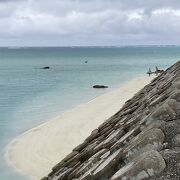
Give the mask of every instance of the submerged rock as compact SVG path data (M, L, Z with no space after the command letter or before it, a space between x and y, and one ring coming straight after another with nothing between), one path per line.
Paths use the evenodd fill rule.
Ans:
M50 69L50 67L48 66L46 66L41 69Z
M93 88L108 88L108 86L102 85L94 85Z

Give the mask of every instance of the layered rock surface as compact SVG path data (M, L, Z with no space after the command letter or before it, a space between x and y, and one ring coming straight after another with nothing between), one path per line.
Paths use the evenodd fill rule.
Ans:
M52 172L50 172L48 176L43 178L43 180L69 180L73 179L84 180L127 180L132 179L136 180L147 179L172 179L176 180L180 179L180 61L163 72L148 85L138 92L132 99L128 100L120 111L107 120L91 133L91 134L83 143L78 146L66 157L62 161L52 168Z

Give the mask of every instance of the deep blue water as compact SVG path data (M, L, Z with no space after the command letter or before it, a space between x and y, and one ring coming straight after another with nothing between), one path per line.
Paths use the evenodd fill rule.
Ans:
M107 92L119 86L125 82L133 78L146 73L150 66L154 70L156 65L160 68L166 68L180 59L180 47L176 46L155 47L122 47L117 48L113 47L109 48L51 48L22 48L16 49L0 48L0 148L0 180L7 180L16 179L20 180L26 179L12 170L6 163L4 158L5 148L8 143L16 136L29 129L58 115L66 110L70 109L80 104L88 101L103 93ZM104 90L96 90L91 87L95 84L104 84L109 86L111 88ZM50 66L49 70L40 69L45 66ZM88 61L88 63L83 62Z

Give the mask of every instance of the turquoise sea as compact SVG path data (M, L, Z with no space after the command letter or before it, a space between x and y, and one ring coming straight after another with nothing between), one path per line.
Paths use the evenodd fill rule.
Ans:
M180 46L150 46L144 47L138 46L136 47L86 47L36 48L0 48L0 148L0 180L13 180L11 179L23 180L28 179L20 175L7 165L4 156L7 144L16 136L29 129L42 123L55 116L80 104L88 101L123 84L124 82L141 75L145 75L150 66L153 71L157 65L161 70L166 68L180 59ZM109 86L109 89L92 89L93 84L104 84ZM43 66L50 66L50 69L44 70Z

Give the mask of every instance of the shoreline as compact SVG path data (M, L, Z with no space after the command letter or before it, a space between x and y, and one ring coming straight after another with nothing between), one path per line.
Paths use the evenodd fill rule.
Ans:
M74 108L70 110L66 111L60 115L38 126L28 130L16 137L8 144L7 149L5 156L7 161L9 165L22 174L32 179L39 179L46 175L50 172L52 167L62 159L69 153L71 152L74 147L83 142L83 140L89 136L91 132L95 129L107 119L119 111L126 101L129 99L152 80L155 76L150 77L146 76L144 77L138 77L128 81L122 85L120 87L99 96L86 103L81 104Z

